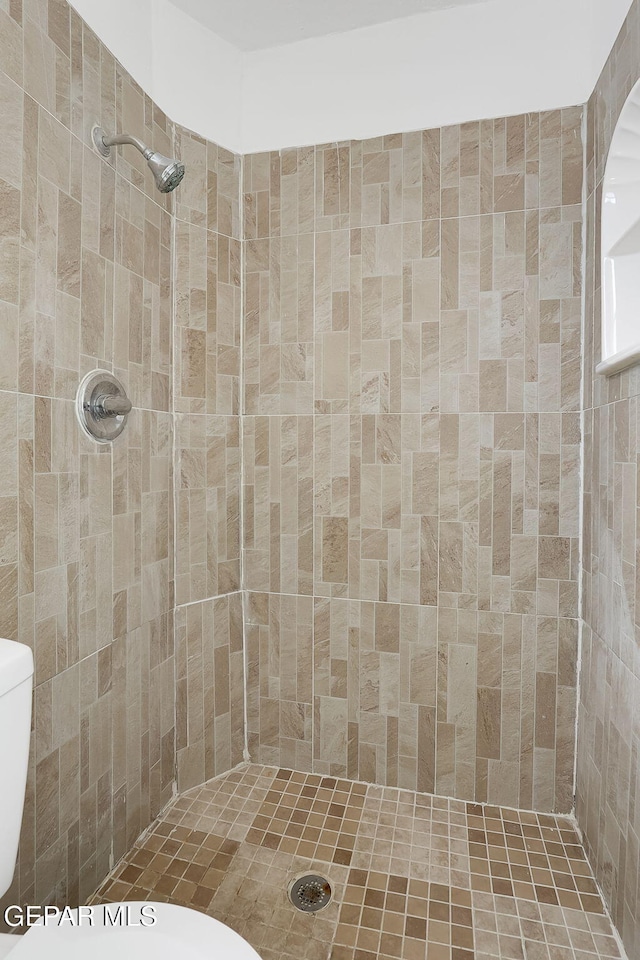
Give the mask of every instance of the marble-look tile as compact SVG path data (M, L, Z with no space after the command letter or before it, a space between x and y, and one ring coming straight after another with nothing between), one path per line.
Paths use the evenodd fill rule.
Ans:
M313 769L383 783L421 784L463 798L565 811L571 810L575 674L562 666L565 654L575 663L578 608L580 405L581 108L569 109L245 158L246 257L244 491L246 585L254 591L315 597ZM408 618L434 615L428 649L435 651L432 694L416 701L401 689L405 660L398 650L372 650L367 617L386 606ZM250 743L256 757L272 758L279 718L273 705L266 747L256 725ZM248 697L273 688L271 663L255 660ZM424 674L431 657L417 636L412 666ZM279 627L263 624L264 642L278 645ZM493 669L480 676L486 650L492 651Z
M612 135L625 99L640 75L640 4L634 1L587 107L586 176L585 338L583 356L585 416L583 520L583 627L578 737L576 813L589 857L630 958L640 950L640 915L637 886L640 858L635 797L640 776L638 752L638 713L634 706L640 691L638 659L638 495L637 491L639 371L637 365L609 378L594 373L601 354L601 218L602 183Z
M10 898L77 902L90 893L107 870L110 857L119 858L171 794L175 767L174 560L177 556L181 599L211 598L239 587L240 158L173 127L64 0L6 4L1 11L3 148L0 169L3 270L1 282L3 347L0 365L0 419L10 438L0 472L2 634L30 644L36 657L34 747L19 866ZM78 431L72 402L82 374L98 366L113 369L124 382L134 406L125 434L110 448L89 443ZM239 598L233 607L233 725L220 709L228 664L218 649L202 664L206 719L220 729L213 760L208 747L199 778L233 765L241 745L241 618ZM143 158L132 150L115 150L105 163L91 147L90 132L96 120L108 131L126 129L165 154L183 155L190 169L180 201L159 194ZM174 464L174 402L184 414L203 414L203 430L180 423L179 456ZM181 330L204 332L206 349L200 374L189 340L180 340ZM186 508L178 509L178 553L174 549L174 471ZM181 748L205 739L194 727ZM198 390L172 393L175 385L196 383ZM195 264L204 250L202 278ZM216 684L209 677L216 661Z
M390 787L373 786L338 778L249 764L177 798L101 886L91 903L136 900L167 900L213 916L241 934L267 960L331 957L337 960L425 960L471 960L475 958L506 960L527 956L543 960L592 960L621 957L618 944L571 819L464 803ZM325 876L331 888L331 902L318 913L300 913L286 896L294 879L311 872Z

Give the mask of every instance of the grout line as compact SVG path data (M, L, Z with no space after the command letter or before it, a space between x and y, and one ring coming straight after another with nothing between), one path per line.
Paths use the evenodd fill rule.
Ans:
M245 418L262 419L278 418L283 419L302 419L311 417L360 418L385 416L410 417L419 417L423 415L418 411L400 411L392 414L376 413L332 413L312 412L297 414L292 412L274 413L260 413L242 414ZM229 413L221 413L193 412L186 410L176 410L139 406L134 406L133 410L146 413L172 415L192 418L205 417L214 417L218 419L233 419L237 414ZM0 395L11 395L28 398L45 399L54 402L70 403L75 404L75 397L63 397L42 393L33 393L26 391L14 389L0 388ZM598 407L605 408L614 407L620 400L615 399L601 403ZM467 416L475 416L478 412L470 411L464 411L452 415ZM481 413L491 416L498 414L504 414L505 410L494 410ZM88 359L103 362L100 358L87 357ZM502 358L488 357L487 360L498 360ZM105 361L106 367L115 365ZM536 411L519 411L525 414ZM550 534L542 536L554 536Z
M32 393L27 391L17 390L0 389L0 395L10 395L27 398L48 400L53 403L68 403L75 406L77 398L55 396L43 393ZM169 408L165 409L134 406L132 412L136 412L170 416L206 416L206 414L192 414L188 412L174 411ZM110 372L115 372L116 365L109 359L83 356L99 365L93 369L110 369ZM75 374L81 377L80 371L69 371ZM120 438L116 437L114 441L110 441L111 444L117 443ZM125 370L120 365L119 370ZM223 417L232 415L219 415Z
M420 609L437 611L440 608L436 605L430 604L422 604L415 602L376 599L345 596L335 596L324 594L313 593L305 594L294 594L281 591L277 591L253 589L247 589L247 594L267 594L272 596L285 597L289 597L303 600L308 599L314 601L335 601L365 604L393 605L405 607L415 607ZM453 610L458 608L446 607L442 609ZM564 619L573 620L577 618L559 618ZM232 591L232 593L236 593L240 591ZM193 601L196 603L204 601ZM184 607L189 604L183 604Z
M437 546L435 562L435 654L436 658L435 673L435 693L433 743L433 785L436 786L438 779L439 735L442 723L447 723L448 681L448 670L450 655L449 643L442 658L440 642L440 561L441 555L440 544L442 515L441 453L441 442L442 420L440 343L442 320L442 299L443 273L442 260L443 238L443 223L441 218L438 223L438 278L437 287L438 343L438 377L437 400L438 434L437 498ZM418 580L419 595L422 596L422 519L419 527ZM425 192L428 188L424 180L424 158L420 158L423 172L422 193L422 211L425 207ZM457 736L453 737L453 777L455 783ZM442 169L440 166L438 208L441 214L442 198ZM478 572L479 568L479 550L476 556L476 597L479 598ZM438 149L442 163L442 142L443 132L440 128ZM421 361L425 360L423 339L421 335ZM420 389L422 394L423 378L422 362L420 368ZM474 791L477 775L477 756L474 765ZM418 742L420 718L419 712L416 729ZM416 766L416 783L419 775L419 757ZM458 231L458 265L460 247L460 231ZM491 511L493 516L493 481L491 487L492 506ZM478 350L478 384L480 379L479 354ZM478 496L478 520L480 516L480 496ZM458 610L456 609L456 636L458 627ZM482 481L478 473L478 493ZM477 695L477 669L476 665L476 699ZM458 266L458 286L460 283L460 275ZM422 396L419 404L422 412ZM461 475L458 468L458 482ZM463 553L464 557L464 536L463 532ZM501 692L501 715L502 711L502 696ZM443 661L446 654L446 666ZM442 704L444 698L445 702L444 710ZM444 695L439 694L444 689Z
M235 596L243 592L240 588L238 589L221 594L216 594L180 604L175 604L174 610L180 610L210 602Z
M330 779L366 787L368 796L369 790L393 791L398 794L406 794L446 801L452 803L482 808L503 810L519 814L525 814L541 818L549 818L569 823L573 826L578 826L572 813L547 812L504 804L467 800L447 794L416 790L409 787L392 786L374 782L362 780L345 775L338 775L322 773L310 770L305 771L286 766L254 761L243 761L230 770L220 774L201 784L191 788L180 795L183 796L193 790L201 788L226 777L231 773L254 766L277 772L281 770L306 777L310 776ZM577 830L578 836L582 834Z
M590 871L590 875L596 887L604 908L604 914L609 920L612 930L612 934L620 951L620 956L619 960L632 960L628 956L622 937L613 918L604 890L596 874L593 866L589 857L589 851L584 839L584 834L575 816L571 816L588 866Z
M499 212L485 213L479 212L439 218L433 217L427 218L395 220L387 223L374 223L366 224L362 223L356 228L349 226L312 231L308 230L297 233L277 233L264 236L258 236L251 238L251 242L265 242L269 240L279 240L292 239L298 237L324 235L344 231L348 232L352 229L359 229L363 230L415 225L413 224L438 223L465 220L502 218L506 215L517 213L532 213L565 209L579 208L581 204L560 204L554 204L516 208Z
M316 422L313 418L311 425L311 555L310 585L312 592L310 617L311 615L311 718L310 767L314 768L316 760L316 737L320 735L320 730L316 730L316 606L314 597L316 580L316 539L317 533L316 496L316 437L315 432ZM316 366L317 362L318 342L316 320L317 292L317 233L318 205L317 200L319 151L314 147L313 210L313 277L312 284L313 296L311 309L313 342L312 397L312 410L315 417L317 401L317 386L320 379ZM340 154L338 150L338 183L340 183ZM348 759L348 725L347 727L347 761ZM318 762L322 762L318 745ZM324 365L324 352L321 359ZM349 553L348 553L347 568L349 563Z
M244 502L245 476L245 455L244 432L245 404L245 354L244 343L246 308L246 243L244 227L244 190L245 156L240 154L240 170L238 187L239 197L240 273L240 343L238 397L239 441L239 569L242 617L243 683L243 757L245 762L250 762L249 745L249 725L248 704L249 694L248 603L249 597L245 582L245 524L246 520Z
M582 662L584 623L584 508L585 474L586 378L590 373L586 368L585 358L586 330L587 319L586 314L587 246L588 235L587 230L588 207L587 186L587 106L583 107L581 128L583 151L582 216L582 244L581 267L582 276L581 291L581 352L580 405L579 487L578 508L578 598L577 615L578 629L576 659L575 716L573 787L573 807L577 822L576 806L578 783L578 757Z
M109 260L101 255L99 244L98 251L100 258L105 266L105 306L107 302L106 297L111 297L111 308L104 311L102 322L102 327L104 350L103 359L92 358L95 368L102 366L101 360L105 361L105 366L112 372L116 371L115 356L116 300L116 281L117 271L116 267L117 251L117 222L114 208L113 231L111 242L110 253L113 258L112 262L110 290L107 278L109 273L108 266ZM112 512L111 525L111 545L110 552L111 556L110 587L113 599L113 573L115 540L114 531L113 501L114 483L114 440L107 445L107 456L109 460L109 483L112 501L111 508ZM81 211L80 248L80 295L77 300L81 310L78 346L80 352L78 358L80 365L79 382L82 378L82 293L84 277L83 262L85 258L83 254L85 239L84 217ZM110 825L109 864L113 862L115 854L116 831L114 822L115 804L115 796L112 791L110 806ZM78 410L74 409L75 419L74 427L78 436L78 454L80 455L78 463L78 481L80 485L82 472L81 461L81 438L82 430L78 431L79 425ZM118 184L117 157L115 153L112 165L113 173L113 189L114 205ZM83 148L81 179L81 207L84 206L85 180L85 153ZM97 189L99 212L102 208L104 180L101 167L100 179ZM33 515L34 549L35 547L36 521L35 483L34 484L34 511ZM105 327L109 317L111 326L110 335L110 342L107 347L107 341ZM38 155L40 151L40 133L41 129L40 118L38 113ZM83 138L82 144L97 155L97 149L91 144L86 144ZM117 117L118 107L118 93L116 89L114 100L114 106ZM127 507L129 499L129 472L127 467L126 479L127 483ZM129 334L131 317L130 312L126 328ZM35 356L34 359L34 394L36 389L35 376ZM126 431L127 437L125 441L128 447L130 431ZM90 440L92 448L96 447L95 440ZM56 238L57 255L59 256L59 246ZM69 194L71 194L71 175L69 185ZM130 387L128 375L125 383ZM50 413L53 419L53 402ZM76 399L74 396L73 404L76 409ZM83 108L83 118L86 122L85 112ZM142 487L140 488L140 496L142 502ZM129 791L129 784L127 779L127 794ZM113 615L112 617L112 634L113 632ZM116 639L112 637L112 645ZM112 756L112 771L113 769L113 754ZM36 170L40 166L38 162ZM33 707L35 709L35 697ZM174 693L174 704L176 698ZM142 435L140 441L142 445Z
M171 213L171 244L170 267L171 313L170 358L169 404L171 423L172 447L172 457L170 473L172 486L173 538L172 549L173 595L172 639L173 661L173 725L174 729L173 768L173 778L172 791L175 797L178 792L178 745L177 741L178 721L178 705L177 688L178 678L177 649L177 612L179 608L176 603L177 581L177 549L179 512L178 507L178 464L177 417L175 409L176 383L176 366L175 361L177 354L176 335L177 295L176 286L177 264L177 223L176 212L177 204L174 197ZM177 155L178 138L175 123L171 120L171 134L173 154Z

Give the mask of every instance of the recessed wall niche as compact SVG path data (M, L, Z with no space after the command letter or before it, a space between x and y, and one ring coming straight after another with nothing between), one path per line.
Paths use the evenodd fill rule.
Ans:
M602 206L602 360L596 367L597 372L610 376L640 361L640 80L633 88L622 110L614 132L605 172Z

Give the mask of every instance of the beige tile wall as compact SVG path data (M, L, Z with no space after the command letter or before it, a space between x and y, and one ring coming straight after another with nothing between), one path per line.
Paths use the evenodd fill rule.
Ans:
M499 803L566 811L572 806L579 514L582 139L580 108L246 158L244 172L246 255L244 471L245 579L249 592L249 736L254 759L308 769ZM287 657L293 623L303 624L300 655L294 668Z
M19 865L8 902L70 902L88 896L109 868L110 856L120 857L171 796L174 773L174 741L172 425L170 410L171 336L171 202L157 193L136 152L119 153L105 164L89 146L90 127L98 120L108 129L125 128L171 153L172 127L65 2L3 3L0 13L0 84L2 144L0 174L2 241L0 400L3 442L0 488L2 520L0 634L27 643L35 652L34 734ZM97 366L112 368L123 378L135 407L125 434L112 448L90 443L79 431L72 402L81 375Z
M237 593L179 607L176 614L176 668L177 724L176 733L178 785L181 790L188 789L232 768L242 761L244 741L244 705L243 614L241 593Z
M587 158L585 371L584 627L578 738L577 813L589 857L631 958L640 954L640 809L638 805L640 782L640 663L638 657L640 607L638 603L638 481L640 369L636 366L608 379L594 374L594 366L601 358L600 211L604 170L612 134L626 97L640 75L640 4L635 1L588 105Z
M252 592L248 595L246 613L248 742L250 754L286 758L292 769L309 769L312 762L313 673L314 641L313 604L311 597Z
M30 643L36 657L34 737L19 868L7 900L70 902L87 896L170 796L176 759L183 789L227 769L242 759L242 631L247 630L249 750L264 762L499 803L565 811L571 808L577 626L582 147L578 109L247 157L240 201L241 159L169 123L63 0L8 0L0 5L0 192L1 310L0 417L5 443L0 471L0 634ZM634 530L637 372L587 383L585 530L585 630L578 806L590 851L628 944L639 946L637 784ZM587 371L599 351L597 212L606 145L624 97L637 77L638 6L636 2L590 106L588 144ZM89 444L76 429L72 402L79 377L97 365L112 367L125 381L136 407L123 440L108 449ZM105 164L87 144L95 120L107 128L129 130L188 163L189 175L177 195L161 198L136 151L119 151ZM240 460L244 462L245 617L240 594ZM239 388L244 309L244 391Z
M176 195L175 271L174 372L176 510L175 574L176 580L177 781L179 789L187 789L231 768L242 760L244 745L244 685L242 608L240 570L240 410L241 289L240 158L178 126L175 136L175 151L189 171Z
M34 736L18 871L6 902L74 903L87 897L172 795L178 749L181 779L188 787L239 762L243 744L242 612L239 589L240 160L172 126L64 0L12 0L0 3L0 340L0 419L3 441L0 469L0 635L25 641L35 652ZM80 377L97 366L113 368L125 383L134 406L125 434L112 447L91 444L75 422L74 397ZM90 130L97 121L107 130L128 130L166 154L180 153L190 170L179 194L162 198L137 151L117 150L105 163L90 145Z

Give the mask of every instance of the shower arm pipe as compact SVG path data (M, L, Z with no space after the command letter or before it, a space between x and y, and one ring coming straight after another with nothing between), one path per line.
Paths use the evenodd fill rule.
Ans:
M92 128L91 139L96 149L102 157L107 158L111 155L111 147L121 145L132 145L141 153L146 160L153 174L157 188L164 194L172 192L181 182L185 173L185 166L181 162L156 152L137 137L126 133L115 134L108 137L100 126L96 125Z
M140 153L148 160L153 155L154 151L145 145L143 141L136 137L128 134L120 134L108 137L103 135L102 140L104 146L108 148L119 145L131 145L137 148Z
M102 128L97 125L92 128L91 138L95 147L102 157L107 158L111 155L111 147L121 145L132 145L141 153L146 160L153 174L158 189L164 194L172 192L181 182L185 173L185 166L181 162L156 152L137 137L126 133L115 134L111 136L107 136Z

